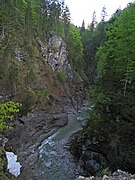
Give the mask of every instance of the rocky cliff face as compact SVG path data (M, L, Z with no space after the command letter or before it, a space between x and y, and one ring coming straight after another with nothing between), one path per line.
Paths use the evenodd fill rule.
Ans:
M0 88L0 96L1 102L6 99L10 99L24 103L24 109L27 109L36 104L42 104L49 105L52 103L52 99L56 97L69 96L70 92L68 86L64 81L72 81L73 79L72 71L69 61L68 63L67 55L66 46L64 42L61 37L57 36L49 36L47 41L45 38L44 40L38 37L35 39L29 48L25 45L24 38L21 45L9 47L11 51L12 56L8 58L3 53L1 60L2 69L0 76L1 81ZM3 42L8 43L4 39Z
M18 160L19 160L22 166L22 177L29 180L35 178L34 169L33 171L34 165L38 157L38 151L37 149L41 142L59 127L64 126L68 121L67 116L67 112L72 109L72 105L70 99L72 93L69 86L67 82L73 80L72 70L67 58L66 46L64 42L61 37L57 36L49 36L48 40L44 40L38 37L34 40L32 44L30 49L22 41L22 46L12 46L11 51L12 55L5 65L4 61L6 58L3 54L1 60L3 63L2 65L5 70L0 75L1 82L0 87L0 102L7 100L20 101L23 105L20 116L15 118L17 119L10 124L14 127L12 130L5 132L5 136L9 139L6 145L6 150L15 152L18 156ZM5 43L8 40L4 39ZM30 50L32 48L32 53Z
M54 72L57 73L59 70L63 69L65 73L66 76L71 80L73 80L73 76L70 63L68 61L67 56L66 45L62 38L60 36L56 36L57 35L53 36L49 36L48 41L47 49L45 46L42 41L38 38L37 37L37 41L41 49L42 55L47 63L48 63Z

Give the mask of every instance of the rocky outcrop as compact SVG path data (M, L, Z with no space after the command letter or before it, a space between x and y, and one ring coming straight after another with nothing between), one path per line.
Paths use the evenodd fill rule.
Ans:
M91 137L87 137L87 136L82 130L81 133L80 131L76 137L75 135L73 139L72 137L70 148L71 153L75 156L78 162L78 164L80 167L80 174L86 175L86 176L90 174L92 175L96 174L99 170L105 167L109 167L109 163L108 160L103 152L104 147L105 149L105 144L103 148L102 148L99 143L96 139L97 138Z
M38 37L34 41L31 45L34 50L30 57L30 52L28 49L17 46L17 48L13 46L14 56L13 62L9 61L8 67L13 66L14 62L14 68L10 68L10 72L16 74L16 79L11 79L7 76L8 83L6 85L4 74L2 74L2 83L0 86L1 93L0 94L0 102L4 102L5 99L20 102L23 104L19 116L12 122L9 124L14 127L9 131L5 132L5 136L9 139L6 145L6 150L14 152L18 157L18 161L22 164L21 175L22 177L29 180L35 178L35 173L33 169L36 161L38 157L38 148L43 140L49 136L58 128L63 126L67 124L68 120L67 113L71 107L70 96L70 89L66 83L61 83L57 77L57 74L59 70L63 69L68 79L72 80L72 73L70 65L67 59L66 45L60 36L51 36L48 40L44 40ZM17 67L19 69L14 69Z
M19 101L26 105L32 106L40 101L41 101L46 105L50 102L49 98L54 96L59 97L64 96L68 96L70 93L69 89L70 89L66 83L61 83L57 76L60 71L63 73L67 80L72 81L73 77L71 67L67 57L66 45L60 36L49 36L48 39L38 37L32 40L33 43L29 44L25 44L25 39L21 39L22 46L18 45L14 45L11 52L14 56L9 61L5 61L5 57L2 53L2 59L1 57L2 64L2 68L0 76L1 81L0 88L0 97L11 99L15 101ZM23 48L23 42L25 46ZM25 102L28 100L30 102Z
M56 74L62 69L64 70L65 74L69 80L73 80L73 75L70 63L68 62L67 55L66 45L62 38L60 36L54 35L55 36L48 35L48 42L46 46L44 43L39 39L41 38L37 38L37 41L40 47L41 53L42 51L42 56L47 63L49 64L52 69Z
M67 124L68 120L67 116L67 112L72 109L72 105L78 106L74 102L74 98L70 99L73 93L67 82L61 83L58 78L57 75L59 71L63 70L67 78L67 81L72 81L73 79L72 70L67 58L66 46L64 42L61 37L57 36L53 36L44 41L39 37L34 40L27 47L27 44L23 47L24 40L21 38L22 46L17 46L12 47L12 53L14 56L7 64L3 64L3 70L7 65L9 69L7 69L11 74L7 74L10 76L5 76L6 72L0 75L0 79L2 79L2 83L0 85L0 102L4 102L5 99L20 102L23 104L19 116L12 122L8 125L10 125L14 128L5 132L5 137L9 139L5 147L7 151L12 151L18 156L18 160L22 166L21 175L24 179L28 180L32 180L36 179L36 175L34 170L36 161L38 157L38 148L43 140L49 136L58 128L63 126ZM4 60L4 56L1 58Z
M109 175L105 175L102 177L96 177L92 176L88 177L79 176L79 177L75 179L77 180L135 180L135 175L130 174L126 172L119 170L117 170L117 171L113 173L114 174L107 176Z
M22 166L21 173L21 177L23 177L23 179L30 180L36 179L36 176L34 168L38 157L38 148L43 140L44 140L49 136L58 128L63 126L67 124L68 120L68 115L67 113L69 109L70 111L71 106L69 101L65 98L65 99L58 99L54 106L43 109L42 110L36 109L31 112L27 113L27 116L24 116L16 119L16 124L15 122L14 127L12 130L5 133L5 136L9 139L6 145L6 149L7 151L11 151L18 155L18 160Z
M101 170L108 167L113 171L119 169L133 173L135 172L134 159L134 141L132 138L134 133L133 129L129 131L128 126L123 128L122 122L120 125L119 123L119 129L115 127L117 127L115 123L111 123L107 121L102 123L99 125L94 129L91 119L89 119L89 126L85 126L83 130L72 142L71 147L71 151L75 156L77 159L80 166L83 170L80 174L89 176L89 174L94 175ZM130 137L131 141L126 140L126 135L130 133ZM127 134L124 133L127 132ZM125 137L124 139L122 138Z
M54 36L50 38L49 37L48 48L48 57L47 61L50 66L51 66L53 70L57 71L61 69L62 68L63 68L66 74L67 75L72 79L73 77L71 69L71 66L67 59L66 43L65 45L65 43L60 36Z

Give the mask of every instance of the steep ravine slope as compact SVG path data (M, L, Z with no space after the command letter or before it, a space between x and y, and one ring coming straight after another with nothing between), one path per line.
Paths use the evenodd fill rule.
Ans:
M58 128L65 125L67 122L67 108L68 110L70 105L67 100L68 99L59 99L53 106L43 110L36 110L32 112L21 118L22 123L21 124L17 121L15 126L13 130L8 133L7 132L7 137L9 140L6 146L7 151L12 151L16 153L18 156L18 161L21 163L22 167L22 172L21 176L26 179L34 179L35 175L33 174L35 173L32 169L34 168L34 164L36 161L38 157L38 151L37 149L41 142L50 135Z
M5 132L5 136L8 140L6 146L6 150L15 152L18 156L18 160L22 166L22 171L21 176L26 179L33 180L35 176L33 168L38 156L38 152L37 149L43 140L55 131L59 127L64 126L68 121L68 111L72 109L73 106L76 107L75 101L73 97L74 95L75 80L73 77L72 70L70 64L67 59L67 55L66 46L64 42L60 36L51 36L46 40L41 40L38 36L34 41L34 46L33 44L34 51L31 57L29 51L20 47L12 47L13 58L12 56L11 61L7 61L8 63L4 65L4 55L2 56L3 68L8 68L7 75L5 71L1 74L0 97L1 102L7 100L20 101L23 105L19 117L15 117L17 119L9 124L13 126L13 129Z
M38 37L33 40L33 43L29 50L24 40L22 47L17 47L10 44L8 45L10 50L9 54L12 56L8 58L8 54L6 58L5 53L1 54L1 72L0 77L1 81L0 90L1 99L7 97L12 98L19 101L23 101L25 105L27 104L32 105L41 101L41 99L47 101L49 95L56 96L62 96L68 94L68 89L66 92L67 87L62 76L69 76L72 78L72 73L70 65L68 62L66 52L66 46L62 38L58 36L53 36L55 37L51 37L47 40L44 39L42 40ZM64 71L62 75L58 72L61 70ZM4 41L3 44L1 43L2 48L4 48ZM59 73L61 76L59 79L57 77ZM6 45L7 44L6 40L4 40ZM31 52L32 50L33 48L33 52ZM62 83L59 81L63 81ZM29 102L27 102L28 100L29 98Z

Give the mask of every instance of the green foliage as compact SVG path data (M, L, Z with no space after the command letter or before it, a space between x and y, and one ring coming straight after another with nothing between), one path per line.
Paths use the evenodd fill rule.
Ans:
M93 104L99 104L97 103L104 104L109 103L110 99L111 98L107 97L101 89L97 89L97 87L94 87L94 86L90 88L87 92L87 99Z
M3 172L0 172L0 179L3 180L13 180L14 178L11 179L11 177L8 177L8 174Z
M64 69L60 69L57 73L57 77L59 81L63 82L67 80L67 77L65 73Z
M37 92L36 94L39 98L46 97L48 93L47 91L42 91L44 92Z
M90 111L86 112L89 114L89 121L87 123L85 131L88 133L92 133L98 135L99 133L98 134L98 129L99 129L102 122L101 116L99 112L97 111Z
M1 146L0 149L0 172L3 171L4 167L6 163L6 159L5 155L4 150Z
M19 39L18 41L19 36L23 34L23 35L27 34L28 39L31 43L31 39L35 34L46 35L52 32L54 32L54 34L61 35L64 37L67 36L68 31L68 27L70 20L70 13L68 8L64 3L64 1L50 0L42 1L44 0L28 0L12 1L8 1L2 0L1 5L1 11L0 15L2 34L3 32L2 36L3 40L7 32L13 33L11 34L15 36L16 42L17 40L19 45Z
M1 66L0 73L0 79L2 80L0 88L0 91L5 91L6 88L7 93L14 95L18 92L16 92L20 86L24 87L26 84L32 88L35 82L34 70L36 69L35 66L34 61L37 57L38 52L37 48L37 36L45 42L46 46L49 39L53 35L58 35L62 36L65 40L68 39L70 19L70 13L68 8L65 4L63 0L19 0L20 1L14 0L10 1L2 0L0 3L0 31L1 29L0 36L0 62ZM52 49L55 53L57 51L57 47L52 47Z
M107 167L108 168L103 168L100 170L99 171L97 174L97 176L102 177L105 175L110 176L111 174L111 170Z
M104 80L105 79L106 81L106 77L108 78L108 82L111 81L113 82L112 86L115 86L118 81L119 87L125 96L134 83L135 75L135 68L134 70L135 65L135 61L134 57L135 51L135 42L134 44L135 38L135 22L134 18L135 14L134 8L135 4L130 4L127 9L124 10L122 14L120 14L116 20L111 24L107 27L107 31L106 32L107 36L107 40L99 49L97 53L98 63L97 71L98 73L98 77Z
M11 128L6 124L6 120L12 120L14 118L14 114L19 112L19 107L23 106L22 105L21 103L15 103L11 101L8 101L8 102L0 104L0 131L1 133L4 129Z
M78 28L72 24L70 24L69 31L69 33L68 38L66 44L67 42L68 58L69 59L71 64L74 69L75 70L79 72L83 71L84 67L83 69L84 65L83 56L83 50L81 38L80 33Z
M80 30L81 35L82 39L83 49L83 56L85 64L84 65L85 71L87 75L89 78L90 82L94 82L93 81L95 77L96 71L96 60L95 56L98 48L103 42L105 39L105 32L106 22L102 21L97 25L95 27L95 21L94 18L90 26L89 25L89 29L86 29L82 26Z
M103 151L111 163L112 168L119 168L130 171L130 172L134 172L135 168L135 159L134 155L135 143L135 122L134 118L135 114L135 60L135 9L135 3L131 3L126 8L107 23L106 32L106 39L100 46L96 54L97 64L97 78L94 85L88 92L88 99L95 105L90 113L90 117L86 127L85 131L93 136L98 140L99 144L102 143L102 147L105 148L104 144L109 148Z
M45 91L37 92L35 93L38 98L38 100L40 103L41 105L45 100L45 98L47 98L49 93L48 92L47 90L43 90Z

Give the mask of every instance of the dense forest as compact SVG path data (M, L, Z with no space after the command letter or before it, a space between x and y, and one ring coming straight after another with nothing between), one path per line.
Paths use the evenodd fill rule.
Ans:
M82 146L86 146L87 151L94 151L103 156L107 163L102 164L101 169L108 168L112 171L119 168L134 173L135 171L135 86L135 3L129 3L126 8L122 10L118 9L107 22L106 19L106 8L101 9L101 20L98 24L96 21L96 12L93 13L92 20L86 29L84 20L80 28L71 23L70 10L65 4L64 0L16 0L2 0L0 4L0 79L1 83L0 88L0 97L7 96L11 99L19 92L23 94L23 89L31 89L35 96L44 95L35 88L36 83L34 74L35 70L34 64L36 61L38 49L37 46L40 38L47 44L50 37L59 36L63 39L66 45L67 53L67 57L70 63L74 77L74 81L78 84L83 82L86 97L93 106L92 109L87 111L89 115L86 125L75 140L71 147L73 153L78 159L82 156L83 150ZM19 94L15 101L21 99L21 103L5 102L0 104L0 136L7 127L5 120L13 118L12 114L19 112L19 108L24 106L29 107L28 102L31 106L32 101L26 101L28 97L23 101ZM6 171L2 164L0 167L0 177L9 179L2 171ZM63 71L59 71L59 75L62 80L67 81ZM96 173L96 171L86 168L86 174ZM5 163L3 152L0 148L1 157L0 161ZM40 57L41 62L46 57ZM53 51L57 51L54 47ZM25 70L25 76L23 73Z
M44 1L40 0L38 1L34 0L30 1L31 0L13 1L8 1L2 0L1 3L0 17L1 25L0 23L1 41L0 47L1 61L0 78L5 88L0 89L3 94L11 89L14 92L9 92L14 95L16 93L18 81L21 83L25 80L24 84L28 83L32 80L33 68L31 64L36 58L35 55L37 52L36 44L39 38L43 39L47 44L49 38L55 35L60 36L64 39L67 46L68 54L68 58L75 72L76 71L83 72L81 64L82 64L82 47L81 38L77 27L70 23L70 13L68 8L63 1L54 0L50 1ZM18 69L21 63L24 62L25 70L27 70L27 76L23 81ZM80 68L75 68L76 65L77 67L80 63ZM76 55L76 48L78 52Z
M108 21L104 23L104 19L95 27L91 33L90 39L86 38L86 40L84 39L85 35L87 38L87 30L81 29L82 35L84 42L84 58L88 68L85 69L90 76L92 72L91 82L92 84L87 92L87 96L90 102L93 104L93 108L89 112L90 117L85 128L84 129L76 140L78 142L79 146L77 153L81 155L83 154L83 150L82 143L86 148L90 152L94 150L105 158L107 162L108 166L111 170L115 170L119 168L133 173L135 170L135 123L134 119L135 113L135 41L135 4L130 2L124 10L118 9ZM93 169L88 168L86 164L86 170L88 174L92 171L95 173ZM87 162L86 157L90 158L86 156L84 161ZM78 146L72 145L76 148Z

